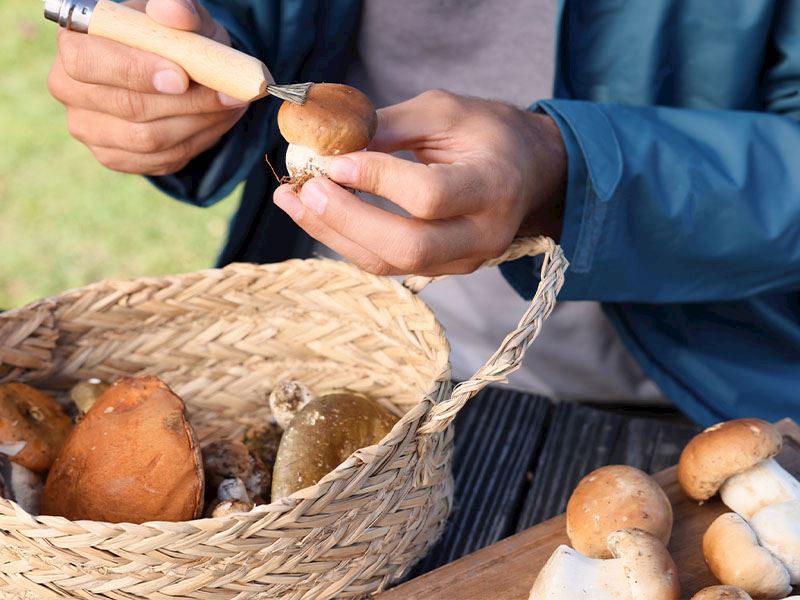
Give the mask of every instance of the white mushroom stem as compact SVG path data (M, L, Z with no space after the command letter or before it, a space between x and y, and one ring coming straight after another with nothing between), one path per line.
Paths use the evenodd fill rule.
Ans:
M330 162L333 157L320 155L311 148L307 146L298 144L289 144L287 149L286 160L287 169L290 175L295 178L306 175L317 176L324 175L327 173Z
M765 506L795 500L800 500L800 483L773 459L767 459L745 471L728 479L720 489L720 494L723 501L728 507L748 521L752 519L753 515Z
M621 559L592 559L565 545L561 545L553 553L539 574L529 596L529 600L635 600L632 595Z
M800 501L795 500L766 506L755 514L749 523L757 536L761 545L767 549L779 560L783 563L790 575L790 584L795 585L800 583Z

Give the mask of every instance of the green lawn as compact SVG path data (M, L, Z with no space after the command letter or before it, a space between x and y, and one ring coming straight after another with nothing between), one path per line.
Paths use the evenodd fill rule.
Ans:
M56 25L43 19L40 0L1 0L0 21L5 24L0 41L0 255L0 309L19 306L27 302L101 279L183 272L211 266L224 236L229 216L237 202L232 197L210 209L197 209L162 196L141 177L111 172L97 163L88 150L67 135L64 108L49 96L45 80L54 55Z

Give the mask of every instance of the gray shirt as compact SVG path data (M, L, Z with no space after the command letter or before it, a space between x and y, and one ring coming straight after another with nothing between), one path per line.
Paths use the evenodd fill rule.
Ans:
M554 72L556 0L365 0L358 44L358 58L348 74L348 82L366 93L379 108L405 100L429 89L440 88L460 94L500 100L525 108L537 100L551 96ZM652 402L664 402L659 392L628 355L596 302L561 302L544 325L541 335L528 350L522 369L511 377L512 387L545 394L554 398ZM453 375L457 379L466 379L476 371L514 327L528 305L509 286L497 269L484 269L472 274L451 277L431 285L421 295L445 328L452 350ZM399 210L383 199L362 195L367 200L391 210ZM332 256L332 252L318 243L317 253Z

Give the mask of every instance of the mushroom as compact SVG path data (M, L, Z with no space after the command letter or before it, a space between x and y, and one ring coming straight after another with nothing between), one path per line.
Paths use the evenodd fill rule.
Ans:
M591 558L611 558L611 553L607 540L610 533L621 528L636 528L649 532L667 545L672 531L673 519L672 507L665 493L653 478L641 470L626 465L610 465L599 468L585 476L578 484L569 499L566 511L566 529L572 546L579 552Z
M90 378L90 379L79 382L72 387L70 391L70 398L79 410L81 414L85 414L95 402L111 385L97 378Z
M241 441L234 440L218 440L209 444L202 449L202 454L207 482L211 489L215 489L226 479L240 479L245 485L248 492L249 500L258 503L263 503L268 497L272 476L270 469L257 457L252 455Z
M280 427L285 430L296 413L315 397L305 384L299 381L293 380L286 380L276 385L271 392L269 398L269 405L273 416Z
M34 515L39 514L42 494L43 482L38 474L11 460L6 456L0 455L0 496L17 503L27 512Z
M710 526L703 537L702 545L704 558L711 572L724 584L738 586L755 598L776 598L786 596L791 590L789 573L781 561L768 550L760 545L755 532L741 516L735 513L725 513L717 518Z
M227 500L219 503L214 509L211 516L215 518L219 518L231 515L237 513L249 512L253 508L253 504L249 502L244 502L237 500Z
M790 576L790 583L794 585L800 584L800 501L790 501L767 505L757 512L750 521L750 525L755 533L761 545L769 551L784 565Z
M732 510L748 520L763 507L771 504L800 499L800 483L780 466L772 457L780 451L782 444L782 435L773 425L758 419L739 419L718 424L695 436L683 450L678 464L678 479L685 492L695 500L704 501L712 497L719 491L723 502Z
M397 417L375 401L361 394L349 392L338 392L321 396L309 403L295 415L281 439L273 471L272 490L271 497L273 501L289 495L298 490L315 484L356 450L377 443L392 429Z
M626 528L608 534L607 542L611 559L590 558L567 546L562 545L558 547L538 575L529 596L529 600L677 600L680 596L680 586L675 565L664 543L656 537L640 529Z
M278 113L278 126L282 135L289 143L286 156L287 168L294 184L301 185L309 178L326 174L331 156L362 150L369 144L377 128L377 114L369 99L360 91L347 85L322 83L312 85L305 103L300 105L284 101Z
M753 600L749 594L740 588L734 586L720 585L705 588L693 596L690 600ZM800 600L800 596L790 596L781 600Z
M193 431L184 414L184 402L165 384L155 376L119 379L96 402L72 432L49 472L44 491L42 510L43 514L58 515L74 520L88 519L112 522L181 521L198 517L202 510L204 480L200 454Z
M61 407L54 399L30 386L19 383L0 384L0 451L8 456L15 462L35 472L44 472L51 466L72 428L72 423Z

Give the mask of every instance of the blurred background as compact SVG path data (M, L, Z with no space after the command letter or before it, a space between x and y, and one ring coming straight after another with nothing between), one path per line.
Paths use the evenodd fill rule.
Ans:
M55 51L56 26L42 18L42 3L37 0L0 0L0 20L4 25L0 41L0 273L0 309L15 308L33 300L102 279L185 272L212 266L238 198L239 192L208 210L185 205L160 194L142 177L111 172L100 165L83 145L72 139L67 132L64 108L48 94L46 79Z

